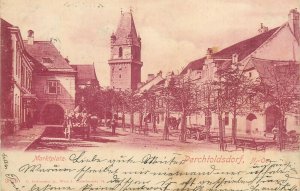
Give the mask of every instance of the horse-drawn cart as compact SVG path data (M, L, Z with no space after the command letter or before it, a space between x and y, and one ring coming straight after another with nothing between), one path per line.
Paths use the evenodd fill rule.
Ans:
M72 136L76 134L77 136L78 134L80 135L84 138L86 137L88 140L90 136L90 116L86 113L71 113L67 115L66 115L64 123L64 130L65 138L69 139L70 140Z

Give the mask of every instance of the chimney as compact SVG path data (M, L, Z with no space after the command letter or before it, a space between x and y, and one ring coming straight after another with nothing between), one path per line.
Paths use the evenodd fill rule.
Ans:
M212 48L208 48L207 51L206 57L207 59L211 59L213 53L213 49Z
M34 31L32 30L28 30L27 43L27 44L32 45L34 44Z
M157 74L157 76L161 76L162 78L162 71L160 70Z
M297 8L290 10L288 17L289 15L289 25L294 35L298 42L299 44L300 40L300 36L299 19L299 11L298 13Z
M264 26L262 22L260 25L260 28L258 30L260 34L264 33L268 31L268 27Z
M232 53L232 63L238 63L238 54L234 53L233 55Z

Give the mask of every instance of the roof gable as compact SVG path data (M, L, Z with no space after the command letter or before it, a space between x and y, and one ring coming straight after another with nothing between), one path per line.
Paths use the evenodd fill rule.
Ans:
M187 72L189 69L194 70L202 70L206 57L205 57L198 59L191 62L182 70L181 74L183 74L187 73Z
M26 42L28 41L23 41L25 42L24 44L27 52L39 63L43 66L49 71L74 71L73 69L68 63L65 59L56 48L50 41L34 41L34 44L31 45Z
M4 27L2 28L7 27L12 27L14 26L5 20L1 18L0 19L1 27Z
M242 60L248 56L258 48L270 38L280 27L275 28L261 34L257 35L253 37L237 43L225 48L218 52L212 54L212 58L215 59L231 59L233 54L238 54L238 60ZM202 70L206 57L202 57L202 58L195 60L191 62L182 70L181 74L186 74L189 69L194 70ZM218 65L222 64L223 62L222 60Z
M98 81L95 71L95 69L94 65L71 65L73 69L74 68L77 72L77 77L78 83L84 83L90 81Z
M231 58L232 56L232 54L238 54L238 57L240 61L249 55L258 48L274 34L279 28L280 27L277 27L261 34L257 35L253 37L237 43L221 50L222 51L217 52L212 55L213 58Z

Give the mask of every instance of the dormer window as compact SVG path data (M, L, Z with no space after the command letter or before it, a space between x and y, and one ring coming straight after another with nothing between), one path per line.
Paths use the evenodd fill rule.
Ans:
M53 63L53 60L51 58L47 57L43 57L42 60L43 63Z
M123 56L123 52L122 47L119 47L119 57L122 57Z

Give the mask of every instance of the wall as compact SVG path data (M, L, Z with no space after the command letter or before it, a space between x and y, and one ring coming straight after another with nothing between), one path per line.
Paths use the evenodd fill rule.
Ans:
M111 76L110 74L111 80L111 86L115 88L128 89L132 88L131 87L131 64L129 63L120 63L116 64L111 64L110 66L110 70Z
M299 61L300 60L300 56L299 51L300 53L300 47L298 43L292 33L288 25L286 24L285 26L268 41L262 46L256 50L253 54L254 57L263 59L276 60L295 60Z
M43 108L48 104L57 104L61 106L64 110L66 112L75 108L75 74L67 74L47 73L45 74L35 74L33 80L33 93L35 93L38 99L37 110L36 116L35 116L39 122L42 122L41 115L42 111L43 113ZM47 91L47 82L50 80L58 80L61 88L61 92L57 94L49 94Z

